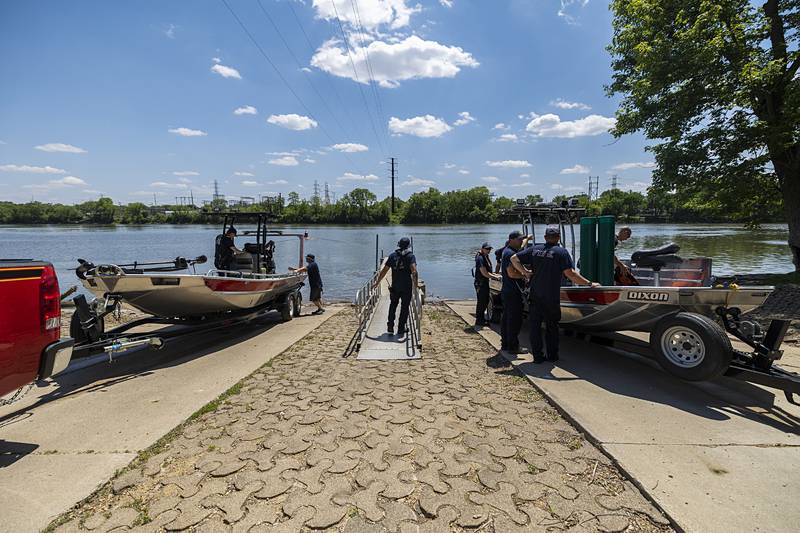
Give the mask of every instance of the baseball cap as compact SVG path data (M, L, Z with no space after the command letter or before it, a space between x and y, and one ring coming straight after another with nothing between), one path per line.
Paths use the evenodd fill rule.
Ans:
M559 226L551 225L546 228L545 233L546 236L556 235L560 235L560 230Z
M492 247L489 242L484 242L481 246L482 249L492 249Z
M513 240L523 238L523 234L519 231L514 230L510 233L508 237L509 240Z
M306 253L306 258L313 260L315 260L315 255L310 253L308 253L307 255Z

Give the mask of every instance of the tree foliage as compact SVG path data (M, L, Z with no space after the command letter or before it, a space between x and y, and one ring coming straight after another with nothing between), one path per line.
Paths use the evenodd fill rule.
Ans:
M613 57L613 80L607 92L622 96L613 133L617 136L642 130L654 143L649 147L658 163L653 175L654 186L665 192L673 191L702 210L723 210L730 219L756 223L772 217L777 209L783 208L790 227L789 240L797 266L800 270L800 62L800 0L767 0L761 5L744 0L612 0L614 37L609 49Z

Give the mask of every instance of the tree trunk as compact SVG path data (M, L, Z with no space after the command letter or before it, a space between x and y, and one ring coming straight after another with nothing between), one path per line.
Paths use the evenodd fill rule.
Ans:
M795 271L800 271L800 170L794 169L794 175L787 176L783 184L783 198L787 221L789 229L789 237L788 241L792 254L793 262L795 266Z

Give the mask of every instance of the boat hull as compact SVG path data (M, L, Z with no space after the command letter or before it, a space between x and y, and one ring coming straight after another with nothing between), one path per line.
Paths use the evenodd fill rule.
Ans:
M145 313L161 317L179 318L198 317L247 310L261 307L300 287L307 275L290 273L246 278L229 277L211 274L202 275L186 274L165 275L159 274L89 275L82 281L83 285L97 297L102 298L108 293L121 294L124 302Z
M597 288L581 287L561 287L561 324L584 330L595 331L651 331L654 325L664 317L680 312L691 312L714 318L719 307L738 308L745 313L763 304L773 287L736 288L690 287L602 286ZM492 281L491 286L495 298L499 297L501 283Z

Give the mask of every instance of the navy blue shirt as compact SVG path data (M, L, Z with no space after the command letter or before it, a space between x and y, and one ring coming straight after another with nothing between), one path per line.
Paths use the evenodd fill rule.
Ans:
M510 263L511 257L518 252L510 246L506 246L503 251L501 259L501 271L503 286L503 290L511 290L509 289L517 290L517 288L522 288L524 280L512 278L508 275L508 269L513 268Z
M323 284L322 283L319 267L316 262L309 262L307 266L307 270L309 286L313 289L318 288L322 288Z
M536 299L549 303L556 303L560 301L560 292L561 282L564 270L573 268L573 261L568 251L557 244L544 243L532 246L518 253L517 257L522 264L529 267L533 270L533 277L531 281L531 295Z
M487 272L492 273L492 266L491 261L488 256L484 256L482 253L478 253L475 257L475 278L476 282L481 283L488 282L489 278L488 278L481 273L481 267L486 268Z
M416 260L414 255L409 250L399 251L397 250L388 257L386 265L392 269L392 289L402 292L411 291L413 286L412 281L411 265L416 265Z

